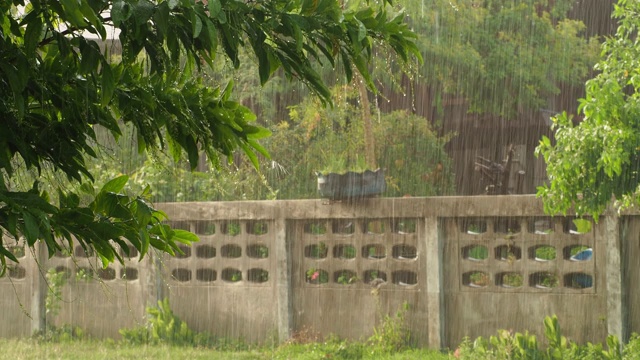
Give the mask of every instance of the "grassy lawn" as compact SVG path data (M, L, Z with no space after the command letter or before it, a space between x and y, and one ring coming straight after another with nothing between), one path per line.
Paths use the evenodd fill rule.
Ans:
M286 345L275 348L262 348L245 351L219 351L210 349L161 345L157 346L138 345L134 346L107 340L103 341L86 340L78 341L46 342L29 339L0 339L0 358L17 360L28 359L89 359L93 360L106 359L133 359L137 360L186 359L191 360L206 359L335 359L365 358L372 359L422 359L431 360L450 359L447 355L429 350L408 350L393 354L368 354L364 348L342 344L320 344Z

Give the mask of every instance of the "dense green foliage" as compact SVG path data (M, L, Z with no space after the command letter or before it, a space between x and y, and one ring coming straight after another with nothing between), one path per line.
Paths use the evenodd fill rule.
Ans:
M471 112L495 115L511 118L522 112L546 108L550 97L560 92L560 85L577 85L583 83L595 59L597 52L595 39L588 40L583 37L584 24L580 21L568 19L567 15L575 0L548 1L544 0L491 0L487 1L465 0L459 1L438 0L434 1L405 1L409 16L409 21L419 36L418 45L427 65L419 68L419 82L427 84L430 88L435 106L442 110L442 99L445 94L465 98Z
M317 197L315 172L331 172L360 171L365 170L363 125L357 101L357 91L351 86L339 86L334 89L334 108L324 108L316 101L310 99L290 108L289 119L272 127L273 136L264 143L286 174L269 171L267 177L272 188L277 189L279 198L302 198ZM451 193L453 185L450 160L443 149L447 139L438 137L431 129L426 119L403 111L378 114L372 124L376 145L376 159L379 167L384 169L388 186L385 196L424 196L443 195Z
M416 85L430 88L426 99L441 110L443 97L453 95L467 99L470 111L511 117L516 113L545 107L550 96L558 93L561 86L581 84L595 59L596 43L583 37L584 24L568 19L569 1L558 1L548 4L543 1L506 2L446 1L421 2L400 0L396 4L407 8L407 20L419 35L415 42L426 63L420 66L410 62L401 68L412 74ZM273 137L262 142L272 158L259 157L261 171L256 171L248 162L236 161L233 165L190 172L187 159L176 165L169 157L158 155L149 158L130 156L126 149L113 151L92 166L103 170L100 175L104 181L123 172L131 177L130 188L138 193L149 183L155 201L170 201L309 198L317 196L314 172L336 169L360 169L366 161L359 155L364 149L360 102L353 83L331 87L335 108L323 109L322 102L308 97L309 91L284 80L285 74L277 70L266 87L261 87L256 63L250 61L248 51L239 51L240 66L237 70L218 62L215 69L205 74L204 83L216 84L233 77L239 99L259 115L258 121L273 132ZM385 169L389 186L385 196L447 195L453 190L450 161L442 149L453 133L438 139L427 125L437 119L422 119L404 112L380 113L372 100L377 164ZM393 55L383 48L372 48L376 55L371 68L381 87L394 86L399 93L409 91L400 87L401 64L393 61ZM311 64L325 82L343 84L343 79L332 69L312 60ZM351 7L358 2L347 2Z
M174 1L127 0L31 1L13 0L0 3L0 110L3 127L0 137L0 227L17 241L23 237L30 248L42 239L51 257L57 251L77 243L97 254L104 264L121 258L117 246L127 253L132 245L144 256L150 247L173 254L179 250L175 242L192 243L197 237L163 226L164 214L151 208L146 190L139 196L123 195L122 191L128 178L123 175L108 182L96 192L92 185L94 176L86 161L86 157L96 157L97 129L102 127L116 140L122 135L124 126L131 126L139 153L165 148L176 160L185 154L191 169L196 169L202 152L213 166L232 159L235 149L241 149L256 167L259 154L268 155L257 140L269 135L268 130L254 124L256 117L248 108L233 100L233 82L207 84L202 81L201 70L228 61L235 69L240 66L239 50L244 48L257 63L257 72L262 85L279 69L287 78L300 80L325 103L330 102L330 92L312 65L312 60L331 66L340 63L348 80L357 71L370 87L372 82L368 68L374 44L388 46L403 62L418 54L413 41L415 36L403 22L403 14L389 16L388 1L360 3L355 1L343 9L339 0L259 1L211 0L206 3L194 0ZM75 189L51 182L50 172L81 185L82 197ZM0 275L6 268L6 259L18 261L7 249L4 240L0 245ZM121 56L114 56L107 35L117 36L122 49ZM20 174L26 171L36 174L33 183L25 187ZM44 191L44 185L53 186L53 192ZM83 35L92 34L98 41Z
M637 40L637 34L640 27L640 2L620 0L613 13L619 24L616 34L605 41L602 47L602 57L596 68L599 72L597 76L586 83L586 97L582 99L578 108L584 119L576 126L571 116L564 113L554 118L555 144L548 138L542 139L538 150L546 162L550 182L539 189L538 194L544 198L546 211L553 214L558 213L566 214L572 207L578 215L590 213L596 217L604 211L614 195L620 205L627 206L638 202L637 192L640 181L640 47Z
M609 335L606 340L607 349L600 344L588 343L584 345L579 345L562 335L558 319L555 315L544 319L544 333L547 343L547 348L541 348L535 335L504 330L499 331L496 336L491 336L488 340L481 337L472 342L467 338L454 353L454 358L465 359L522 360L558 360L562 359L573 360L582 360L586 359L595 360L614 360L637 359L640 354L640 338L637 334L633 334L628 344L621 344L620 340L614 335Z
M365 168L363 153L364 146L363 127L357 102L358 95L353 86L343 85L332 88L333 107L324 107L318 99L310 98L289 107L289 114L286 119L268 127L273 135L261 142L272 158L260 158L260 167L257 171L250 163L239 158L233 164L200 171L190 171L185 160L176 164L167 155L157 154L151 157L141 157L129 156L130 150L126 148L103 149L101 160L89 163L101 183L123 172L130 177L129 190L134 193L142 190L148 185L155 201L206 201L260 199L295 199L314 198L318 196L315 172L361 170ZM374 114L373 129L376 145L377 166L384 168L388 187L384 196L429 196L450 194L453 190L453 177L451 171L451 161L444 148L448 138L437 136L425 118L402 111Z

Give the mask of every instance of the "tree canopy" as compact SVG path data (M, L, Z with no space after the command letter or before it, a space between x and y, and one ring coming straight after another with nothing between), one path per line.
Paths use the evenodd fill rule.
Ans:
M420 79L431 88L434 105L440 108L443 95L453 95L465 98L470 112L512 118L520 113L548 107L549 98L560 92L560 85L582 85L586 79L590 68L596 60L597 42L584 36L585 25L580 21L568 18L568 14L575 1L571 0L548 1L544 0L489 0L485 1L465 0L452 2L448 0L421 1L399 0L406 5L412 27L420 36L417 42L419 48L428 65L419 68Z
M619 25L615 35L607 39L602 46L601 60L596 66L598 74L586 83L586 97L580 101L578 111L585 118L577 124L566 112L554 118L555 143L546 137L542 140L537 150L546 160L549 183L539 188L538 194L544 198L546 212L567 214L572 208L579 215L590 214L597 218L606 208L614 196L618 205L623 207L639 203L638 193L640 181L640 50L637 36L640 29L640 2L620 0L612 13Z
M254 123L256 117L248 108L233 100L233 82L208 86L199 75L204 67L213 67L218 62L228 62L238 69L240 65L239 50L246 49L257 63L260 82L264 85L279 68L287 78L302 82L326 104L331 100L331 93L313 66L314 61L333 67L340 63L349 81L357 71L372 89L374 85L368 68L374 45L388 46L402 62L421 57L414 43L415 36L403 21L403 14L392 14L391 1L271 0L252 2L233 0L169 0L165 1L135 0L14 0L0 3L0 110L3 126L0 136L0 223L3 233L32 247L40 240L47 246L49 256L79 244L90 252L94 251L104 264L121 259L118 247L128 254L132 245L143 257L151 247L171 254L180 251L175 241L187 243L198 240L193 234L171 228L163 223L165 215L153 208L143 194L129 195L120 193L128 179L125 175L117 177L95 192L91 183L94 177L84 158L96 156L96 128L105 128L116 139L122 135L123 126L133 126L139 152L166 150L177 159L185 152L192 169L197 166L202 152L214 166L229 160L239 147L256 166L258 154L268 155L258 141L270 133ZM7 259L17 261L3 235L0 251L1 271L7 270ZM81 186L68 188L45 174L58 174ZM33 184L24 187L21 175L26 171L36 174ZM122 52L116 52L107 39L115 35ZM44 185L53 186L54 192L44 191Z

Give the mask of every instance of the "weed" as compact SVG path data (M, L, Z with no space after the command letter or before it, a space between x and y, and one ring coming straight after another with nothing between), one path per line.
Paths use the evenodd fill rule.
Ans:
M52 324L52 319L58 315L61 309L62 293L62 289L67 282L69 274L65 271L58 271L52 268L48 270L45 276L48 286L48 291L45 300L45 311L46 315L45 328L41 331L35 333L34 337L43 341L51 341L56 342L82 339L86 336L81 328L67 324L57 327ZM80 269L76 276L76 280L89 280Z
M581 346L562 335L557 317L555 315L544 319L544 335L548 342L547 349L540 349L536 337L527 332L523 333L500 330L496 336L491 336L489 341L481 337L472 342L468 338L463 341L453 355L455 358L464 359L526 360L531 359L549 360L572 359L600 359L613 360L636 359L640 350L640 337L636 334L632 335L630 341L623 349L617 337L611 335L606 338L607 349L605 350L602 345L589 343Z
M247 350L248 346L240 339L236 340L225 338L217 338L206 332L195 332L188 327L187 323L180 319L171 309L168 299L166 297L164 300L160 300L157 307L147 307L146 311L148 316L146 324L129 329L120 329L119 331L122 336L124 342L130 345L144 345L151 344L155 345L160 344L175 346L186 346L214 348L223 351L234 351Z
M328 274L326 271L314 268L311 268L306 271L306 276L307 282L315 284L321 284L328 283Z
M409 347L410 333L405 324L406 316L409 306L406 301L397 312L392 316L386 314L383 316L380 324L374 328L373 335L369 338L367 342L371 352L384 354L406 350ZM381 312L378 299L378 307ZM378 294L374 294L377 299Z

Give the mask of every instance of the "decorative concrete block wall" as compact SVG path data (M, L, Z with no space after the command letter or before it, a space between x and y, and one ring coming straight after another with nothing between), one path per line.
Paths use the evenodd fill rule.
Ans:
M463 337L489 336L499 329L528 330L541 335L543 317L554 314L559 316L564 334L578 341L602 341L609 332L626 338L631 331L640 331L640 303L635 284L640 280L640 218L635 214L605 214L589 233L577 234L571 218L545 216L540 201L531 196L403 198L367 199L346 203L311 200L156 204L169 215L171 225L197 233L202 240L176 257L153 254L139 262L135 253L122 264L114 264L103 270L79 248L70 249L72 257L60 253L48 260L46 254L24 254L19 265L0 281L0 301L12 326L1 327L0 336L23 336L43 327L44 299L47 287L40 274L51 268L69 273L70 281L64 288L61 313L50 320L59 325L67 323L81 327L94 336L118 338L118 329L143 323L145 308L168 296L175 313L196 330L258 343L277 338L283 341L303 329L355 339L366 339L385 314L394 314L404 303L408 303L407 324L417 345L436 347L456 346ZM88 283L74 280L79 269L99 280Z
M445 222L447 237L445 255L447 271L445 277L446 337L449 343L457 343L467 336L490 336L499 328L521 331L529 330L541 334L543 317L555 314L559 316L563 330L574 338L583 339L604 339L607 334L606 323L602 320L607 318L606 289L606 275L604 271L596 272L596 265L606 264L604 243L595 241L597 233L603 227L595 227L590 233L578 234L573 228L572 218L530 217L484 217L462 218L450 218Z
M172 221L173 226L192 231L199 235L201 240L191 248L182 246L185 255L179 255L174 258L164 256L162 262L163 280L166 286L164 292L169 298L174 312L189 324L196 331L206 331L214 335L235 338L241 338L251 342L258 342L277 334L277 319L275 275L277 255L274 250L276 240L273 220L233 219L221 220L188 220Z

